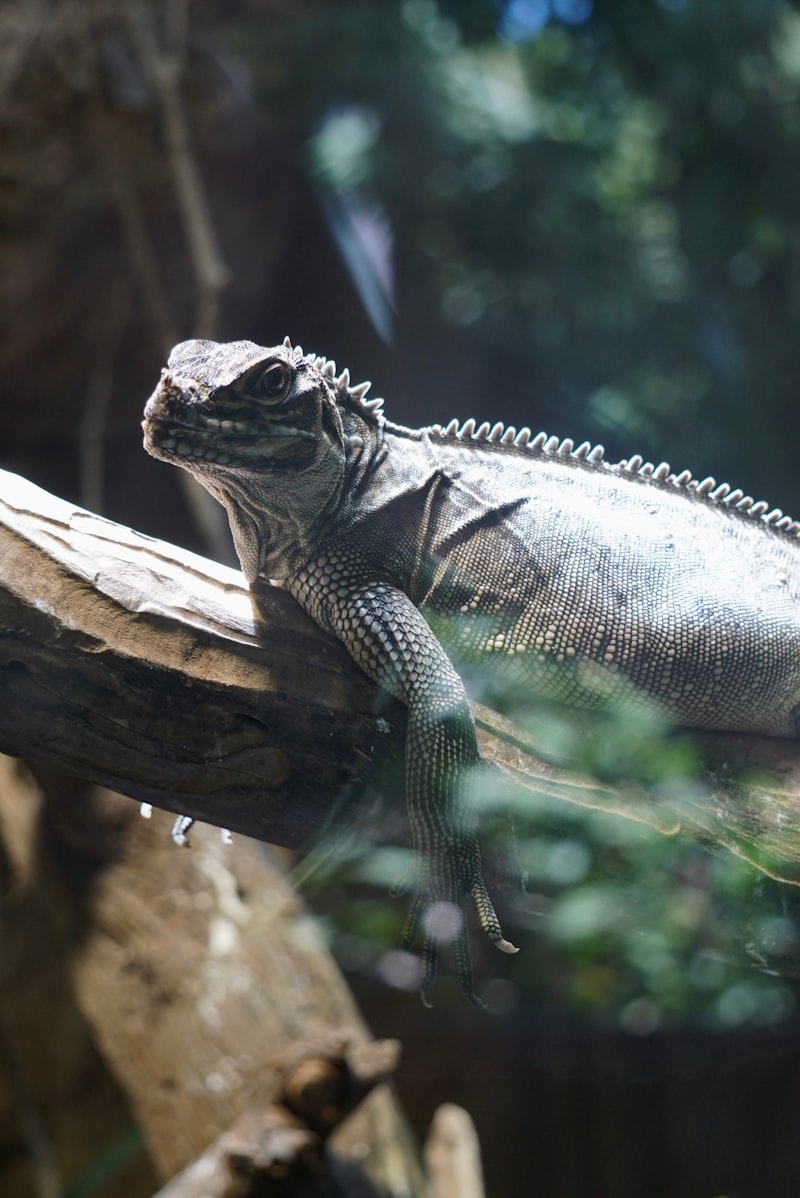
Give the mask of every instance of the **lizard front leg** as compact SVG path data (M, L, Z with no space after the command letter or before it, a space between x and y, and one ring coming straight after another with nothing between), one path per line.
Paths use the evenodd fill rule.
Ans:
M474 807L471 800L478 758L474 724L461 681L445 656L452 677L440 676L408 703L409 715L406 745L406 790L413 845L418 854L417 883L402 943L410 948L421 925L424 932L422 994L425 1003L437 967L437 939L425 926L424 913L438 903L453 903L460 908L469 896L475 905L481 927L493 942L506 953L517 950L504 936L482 876L480 848L475 833ZM459 977L465 993L473 1000L471 961L468 938L463 921L455 940Z
M303 576L294 581L290 589L315 619L343 642L361 670L408 707L409 717L406 746L406 791L413 846L418 855L418 876L404 941L410 947L422 922L424 933L422 993L425 1002L437 963L437 941L424 927L423 915L435 902L450 902L461 908L468 896L474 901L481 927L503 952L518 951L504 936L482 877L480 849L475 836L475 819L469 796L470 776L479 761L474 723L463 683L443 648L416 607L401 590L382 583L348 586L338 579ZM459 974L464 991L472 998L472 971L467 933L463 922L455 941Z

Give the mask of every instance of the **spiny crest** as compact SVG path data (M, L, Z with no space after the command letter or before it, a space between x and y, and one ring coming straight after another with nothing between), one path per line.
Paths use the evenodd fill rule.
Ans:
M382 412L384 400L377 397L367 400L366 396L371 387L371 381L365 381L358 384L351 384L349 371L346 367L337 377L335 362L317 354L308 354L306 360L323 374L336 389L338 401L365 416L373 419ZM284 347L293 351L297 363L304 357L302 346L294 346L287 335L282 343Z
M800 539L800 523L764 501L758 501L726 483L718 484L712 476L697 481L687 469L676 474L665 461L655 466L638 454L614 464L604 461L604 446L585 441L576 446L571 438L562 439L540 432L534 436L529 427L517 428L500 423L478 422L471 418L462 423L454 418L444 427L435 423L429 431L440 438L475 445L510 446L532 454L554 458L626 475L665 488L676 489L749 518L757 519L775 529ZM353 386L347 368L337 376L335 362L311 353L307 358L336 388L338 401L370 419L382 413L383 399L364 399L371 385L368 381ZM302 346L293 347L288 335L282 345L293 352L298 363L303 357Z
M444 439L452 439L464 442L511 446L534 453L597 463L603 461L604 451L601 445L593 446L588 440L575 447L572 438L561 439L541 432L534 437L530 428L524 427L518 431L514 426L506 426L500 422L493 424L485 422L478 426L474 419L470 418L462 424L455 418L446 426L433 425L431 431Z
M462 423L453 418L447 426L433 425L430 431L444 439L473 444L510 446L541 456L556 458L631 476L663 487L677 489L750 518L758 519L777 530L800 538L800 521L795 521L777 508L771 509L766 501L758 501L726 483L718 484L711 475L701 480L694 479L690 470L674 473L666 462L655 465L637 454L614 465L605 461L603 446L584 441L576 447L570 438L563 439L540 432L534 437L529 428L506 427L501 423L479 425L471 418Z

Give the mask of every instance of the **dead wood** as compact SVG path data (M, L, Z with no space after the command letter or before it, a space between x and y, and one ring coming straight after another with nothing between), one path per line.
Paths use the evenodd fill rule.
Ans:
M215 828L199 826L189 851L175 849L164 813L139 820L134 807L99 787L67 786L54 773L37 786L28 771L0 757L0 930L4 952L0 994L0 1124L6 1129L7 1151L0 1162L0 1193L40 1198L87 1188L99 1161L111 1170L110 1147L117 1144L127 1157L113 1163L113 1191L121 1195L150 1193L191 1163L248 1109L266 1115L229 1147L236 1158L226 1183L246 1185L249 1160L258 1176L279 1175L284 1162L326 1178L344 1174L360 1187L350 1191L389 1196L423 1192L421 1168L402 1115L384 1081L398 1064L396 1042L373 1043L317 927L291 889L274 854L244 837L226 846ZM144 1144L131 1143L133 1126L139 1128Z
M116 525L50 495L17 476L2 473L0 485L0 750L90 779L135 798L273 842L296 848L319 830L348 783L357 779L369 759L374 731L374 688L358 673L341 647L319 630L281 589L266 586L256 602L238 572Z
M479 1141L472 1119L466 1110L452 1103L445 1103L437 1109L424 1147L424 1156L431 1187L431 1198L485 1198Z

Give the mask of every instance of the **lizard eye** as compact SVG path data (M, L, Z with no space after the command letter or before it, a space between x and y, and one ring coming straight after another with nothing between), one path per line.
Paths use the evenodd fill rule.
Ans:
M270 402L277 402L283 400L289 392L292 382L292 374L290 370L284 363L276 362L268 366L259 379L254 389L256 395Z

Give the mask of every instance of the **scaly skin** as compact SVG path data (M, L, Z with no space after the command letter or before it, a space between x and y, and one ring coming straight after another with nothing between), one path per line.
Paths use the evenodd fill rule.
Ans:
M473 899L483 929L501 950L517 951L504 937L483 881L468 793L478 754L467 694L454 664L474 664L536 698L580 706L656 711L670 721L693 727L797 736L800 704L800 525L709 478L700 483L635 458L610 466L598 449L472 422L412 430L385 421L380 406L325 361L287 342L275 348L195 341L178 344L145 411L145 447L152 455L188 469L226 508L245 577L280 580L318 623L342 641L362 670L409 707L405 784L412 832L420 864L406 941L410 942L428 905ZM463 928L456 943L462 985L472 994L469 947ZM423 996L428 992L436 967L436 942L425 936Z

